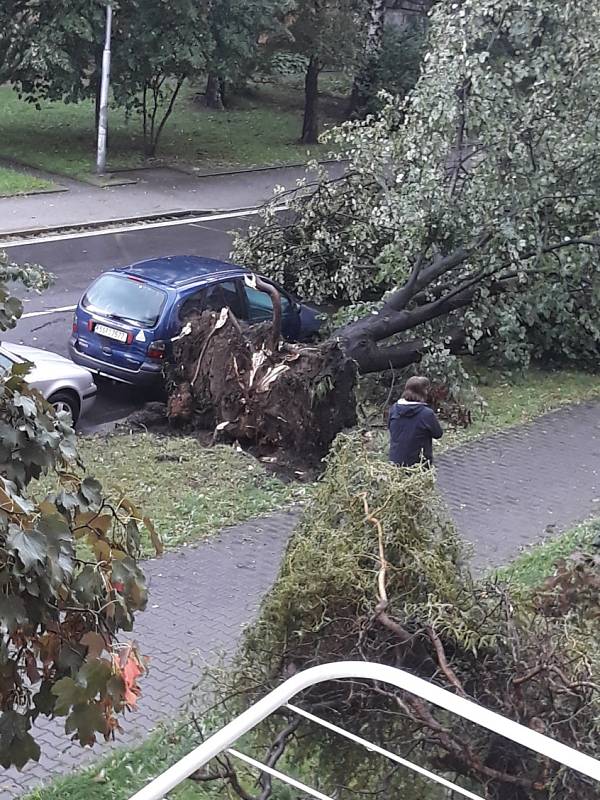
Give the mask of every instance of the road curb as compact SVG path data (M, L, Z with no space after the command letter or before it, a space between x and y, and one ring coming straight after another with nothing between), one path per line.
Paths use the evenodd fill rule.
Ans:
M137 172L143 173L144 171L156 169L171 169L180 173L193 176L199 178L205 178L227 176L273 171L284 169L308 168L309 162L293 162L282 164L271 164L262 166L227 168L211 170L212 171L197 171L194 167L181 164L159 164L134 168L127 168L110 170L110 174L130 173ZM322 166L337 163L348 162L348 158L327 158L329 159L318 160L317 165Z
M250 207L237 209L203 209L199 210L193 209L168 212L159 212L152 214L95 220L82 224L50 226L39 226L31 228L6 232L0 232L0 246L9 247L12 239L32 237L43 235L49 235L61 233L65 234L102 228L109 228L124 225L165 220L190 218L204 215L208 216L221 213L251 210Z

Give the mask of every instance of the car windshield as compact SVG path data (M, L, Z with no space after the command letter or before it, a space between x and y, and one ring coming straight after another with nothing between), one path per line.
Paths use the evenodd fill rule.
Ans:
M143 282L114 274L106 274L98 279L88 290L83 300L83 306L90 311L94 311L105 316L121 320L144 327L153 327L157 322L166 297L165 293L158 289Z

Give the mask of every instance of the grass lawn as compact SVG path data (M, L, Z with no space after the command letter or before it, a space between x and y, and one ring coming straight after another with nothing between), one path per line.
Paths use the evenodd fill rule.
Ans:
M113 434L105 437L86 437L79 440L80 454L86 467L87 474L100 480L110 496L116 497L124 494L151 518L168 550L215 535L222 528L269 512L303 496L307 488L286 484L268 474L258 461L227 446L201 447L196 440L189 438L162 438L148 434ZM154 550L144 534L144 555L154 555Z
M192 749L195 743L190 740L190 732L183 727L180 731L176 729L161 731L154 734L141 746L132 750L122 750L88 769L64 778L55 780L46 788L36 790L26 796L25 800L127 800L130 796ZM169 798L180 800L223 797L223 794L217 794L217 785L212 790L203 785L201 791L196 784L185 782L179 788L169 794Z
M24 194L52 187L52 183L48 181L8 168L0 166L0 197Z
M579 548L588 546L600 538L600 519L595 519L579 525L557 537L534 546L522 552L511 564L498 570L494 574L500 579L526 588L538 586L544 579L552 574L553 567L557 561L570 555Z
M478 389L486 404L485 408L474 413L473 424L467 428L447 429L443 441L446 448L488 435L496 431L530 422L539 416L568 404L574 404L600 398L600 376L574 370L544 370L532 367L522 377L514 376L508 377L497 371L479 368L471 372L477 377Z
M180 162L204 169L231 166L247 166L304 161L310 156L325 155L328 150L322 146L310 148L298 144L302 118L302 89L300 80L292 78L283 85L257 84L243 97L234 99L232 108L222 112L206 110L195 98L191 88L183 91L166 126L159 147L158 158L166 163ZM94 111L92 102L66 105L58 102L43 102L40 109L19 99L14 91L5 86L0 88L0 156L10 157L53 173L84 179L92 173L95 151ZM111 109L109 117L108 161L109 169L138 167L143 163L140 119L135 115L128 117L122 109ZM327 125L341 118L342 99L327 95L322 102L323 123Z

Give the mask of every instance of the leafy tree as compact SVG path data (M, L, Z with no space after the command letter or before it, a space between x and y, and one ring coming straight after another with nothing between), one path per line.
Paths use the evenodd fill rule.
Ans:
M0 81L11 83L22 97L37 104L40 100L62 100L66 102L77 102L96 95L99 85L103 43L104 10L102 0L57 0L51 3L41 3L36 0L4 0L0 6Z
M376 66L373 71L373 81L369 96L365 98L364 112L375 113L381 110L382 104L378 97L379 92L383 91L393 95L404 97L413 89L418 80L426 43L426 18L416 16L404 28L400 29L390 26L386 27L383 37L381 52Z
M593 0L575 2L466 0L456 4L440 4L432 10L428 52L418 84L407 100L390 99L378 120L344 125L333 137L351 158L344 179L324 185L307 200L292 203L295 218L277 216L272 207L265 212L265 226L237 242L235 256L256 270L271 275L306 296L344 306L336 337L365 372L411 364L426 356L445 361L450 354L478 348L518 366L532 357L566 357L596 364L600 332L600 278L597 259L600 204L600 152L598 145L600 82L600 8Z
M155 155L159 139L185 81L196 76L205 68L211 45L206 26L206 3L193 0L175 0L167 5L161 0L123 0L114 3L111 82L115 102L131 111L139 112L142 122L145 155ZM60 0L55 3L40 3L36 0L6 0L0 7L0 78L11 83L28 101L53 100L76 102L95 96L98 109L102 53L104 42L105 0Z
M297 0L289 30L293 40L292 50L305 56L307 62L305 78L305 105L302 132L300 142L309 144L317 143L319 134L318 98L319 94L319 76L326 67L339 69L352 63L359 45L362 19L363 0Z
M207 67L208 73L205 101L206 105L213 108L222 108L225 102L228 87L239 88L255 69L261 51L267 43L271 46L282 38L289 38L285 25L285 12L290 3L285 0L223 0L210 5L208 16L208 24L213 47Z
M416 82L422 42L425 16L432 4L432 0L413 0L394 2L387 0L371 0L367 10L367 28L362 56L353 85L349 107L349 117L364 117L367 112L373 110L377 93L383 87L396 94L404 95ZM395 11L403 11L406 15L406 20L401 28L391 23L386 24L387 11L390 7Z
M185 81L195 77L205 68L210 45L206 29L206 5L196 0L174 0L167 5L161 0L127 0L116 14L112 82L114 99L126 108L139 113L142 119L145 155L154 156L161 135Z
M140 513L123 497L113 505L105 498L100 483L85 474L77 456L74 430L67 415L57 415L37 390L30 389L24 379L28 365L14 367L0 377L0 645L0 764L6 768L39 758L40 750L34 738L34 722L40 715L65 717L65 732L84 745L94 743L98 732L109 739L119 728L118 715L136 703L136 679L144 667L134 648L117 644L119 630L131 631L135 613L147 603L144 579L134 560L138 554ZM7 284L16 282L37 289L45 288L49 277L37 268L16 266L0 255L0 330L14 327L22 310L20 302L9 294ZM39 478L52 490L44 497Z

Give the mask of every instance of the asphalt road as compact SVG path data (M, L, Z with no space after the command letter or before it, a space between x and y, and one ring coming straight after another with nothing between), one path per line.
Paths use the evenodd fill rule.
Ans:
M156 228L146 227L137 231L105 234L47 242L37 242L6 249L12 260L18 263L38 263L55 275L53 286L41 295L29 293L22 295L26 313L17 328L3 335L3 339L67 355L67 343L71 326L72 310L61 310L76 305L82 294L93 279L107 269L154 257L178 254L189 254L228 259L234 232L246 230L249 225L256 222L256 217L250 215L246 217L203 221L199 223ZM113 384L100 380L99 393L93 410L81 423L82 430L91 430L121 418L142 405L149 398L141 392L120 384Z

